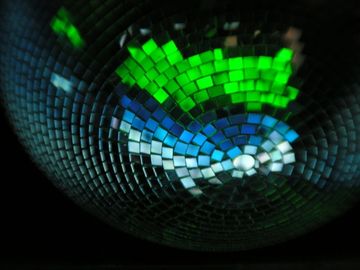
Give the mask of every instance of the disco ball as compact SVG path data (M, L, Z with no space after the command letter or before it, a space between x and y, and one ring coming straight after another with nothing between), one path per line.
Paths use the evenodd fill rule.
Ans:
M114 0L42 1L3 1L1 12L1 83L3 104L18 136L32 158L56 186L82 207L117 228L138 237L170 246L193 250L226 251L263 247L294 238L318 227L351 207L359 194L360 136L360 95L358 39L352 30L350 14L345 21L340 15L351 10L337 9L320 1L211 1L118 1Z

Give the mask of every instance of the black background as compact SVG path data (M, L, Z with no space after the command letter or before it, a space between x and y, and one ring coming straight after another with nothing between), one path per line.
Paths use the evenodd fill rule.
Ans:
M73 203L54 187L48 179L41 173L23 150L7 120L4 112L1 108L0 115L1 182L0 199L0 263L1 269L8 269L9 265L18 264L25 266L32 265L67 265L137 265L142 266L157 265L222 265L236 264L255 265L272 263L294 263L298 266L303 265L316 268L320 265L336 265L344 263L359 266L358 258L360 253L360 221L359 214L360 204L328 224L306 235L279 245L256 250L230 253L208 253L185 251L162 246L138 239L114 229L84 211Z

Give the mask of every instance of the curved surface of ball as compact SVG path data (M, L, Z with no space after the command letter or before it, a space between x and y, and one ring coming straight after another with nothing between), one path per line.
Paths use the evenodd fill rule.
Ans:
M307 1L284 2L280 1L184 1L78 1L5 1L2 7L1 60L1 95L10 120L22 142L33 159L57 186L78 204L113 226L138 237L180 248L199 250L226 251L262 247L291 239L316 228L348 209L356 200L359 193L360 130L359 81L359 55L353 33L347 28L349 21L338 21L336 17L317 16L318 10Z

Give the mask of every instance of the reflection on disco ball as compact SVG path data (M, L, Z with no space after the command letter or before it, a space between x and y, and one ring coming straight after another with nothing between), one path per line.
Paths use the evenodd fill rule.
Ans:
M77 203L114 226L139 237L172 246L190 249L226 251L261 247L290 239L317 227L353 205L359 190L360 132L359 80L356 76L358 57L351 46L351 35L345 31L333 34L349 39L331 44L325 44L320 22L309 10L309 4L284 4L280 1L257 1L245 4L240 1L197 1L178 3L143 1L5 1L2 12L4 19L1 37L1 79L2 97L10 119L18 135L32 157L54 183Z

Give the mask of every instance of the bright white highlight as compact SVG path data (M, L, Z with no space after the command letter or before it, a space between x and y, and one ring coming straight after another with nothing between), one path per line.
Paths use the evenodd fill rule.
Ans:
M255 166L255 159L250 155L245 154L237 157L233 160L233 164L236 169L243 171L247 171L251 169Z

